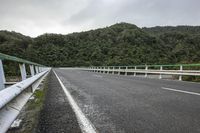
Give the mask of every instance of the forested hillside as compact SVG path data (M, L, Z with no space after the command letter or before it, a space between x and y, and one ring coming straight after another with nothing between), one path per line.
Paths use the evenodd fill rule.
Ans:
M78 66L101 65L124 65L147 64L160 64L193 63L200 63L200 27L196 26L161 27L145 28L139 28L132 24L124 23L120 23L108 27L90 31L70 34L66 35L56 34L46 34L39 36L35 38L31 38L15 32L0 31L0 52L7 54L25 58L35 62L50 66Z

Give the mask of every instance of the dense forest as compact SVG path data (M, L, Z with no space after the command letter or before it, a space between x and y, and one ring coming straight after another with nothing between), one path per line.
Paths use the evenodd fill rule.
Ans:
M44 34L34 38L28 37L16 32L0 31L0 52L11 55L24 58L34 62L40 63L49 66L79 66L102 65L126 65L149 64L165 64L188 63L200 63L200 26L181 26L173 27L169 26L163 27L140 28L135 25L126 23L119 23L108 27L84 32L68 34L69 35L53 34Z

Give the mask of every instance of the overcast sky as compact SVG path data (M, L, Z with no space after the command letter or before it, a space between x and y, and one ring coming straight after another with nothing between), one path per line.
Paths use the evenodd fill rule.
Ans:
M60 33L65 34L69 33L89 30L107 26L120 22L126 22L135 24L140 27L149 27L161 25L200 25L200 0L0 0L0 30L6 30L19 32L25 35L28 35L34 37L40 35L44 33Z

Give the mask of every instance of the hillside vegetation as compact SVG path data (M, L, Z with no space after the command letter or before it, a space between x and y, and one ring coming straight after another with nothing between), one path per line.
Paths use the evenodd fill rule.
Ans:
M102 65L126 65L149 64L165 64L188 63L200 63L200 27L196 26L161 27L143 28L139 28L135 25L126 23L119 23L109 27L88 31L86 32L74 33L66 35L56 34L46 34L39 36L35 38L31 38L18 33L5 31L0 31L0 52L7 54L25 58L32 61L46 65L51 66L79 66Z

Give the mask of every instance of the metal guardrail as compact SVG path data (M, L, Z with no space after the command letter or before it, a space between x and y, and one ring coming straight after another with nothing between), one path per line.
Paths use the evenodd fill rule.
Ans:
M47 75L51 69L42 65L32 62L19 58L3 54L0 53L0 133L5 133L9 128L12 123L16 118L20 112L20 111L25 104L32 95L41 82ZM7 84L4 72L3 65L3 60L8 60L16 62L18 61L21 74L22 81L20 82L14 83L14 85L12 85L6 88L4 84ZM26 68L25 64L29 66L31 74L31 77L28 77L26 72Z
M21 71L21 76L22 80L25 80L27 77L26 68L25 64L28 64L30 68L31 76L35 76L34 75L41 72L45 70L46 67L42 65L32 62L19 58L12 56L0 53L0 90L1 90L5 88L5 84L9 84L6 82L5 73L4 75L3 61L5 60L14 61L12 62L17 62L19 63L20 73Z
M150 74L157 74L159 79L162 79L162 75L177 75L179 80L182 80L182 76L200 76L200 64L177 64L173 65L145 65L127 66L97 66L86 68L81 69L84 70L96 72L107 73L115 74L117 73L119 75L123 73L124 75L128 75L128 73L133 73L134 76L137 76L137 74L144 74L144 77L147 77L149 73ZM195 70L194 67L199 67L199 69ZM187 68L185 71L184 68ZM188 69L189 68L191 69Z

